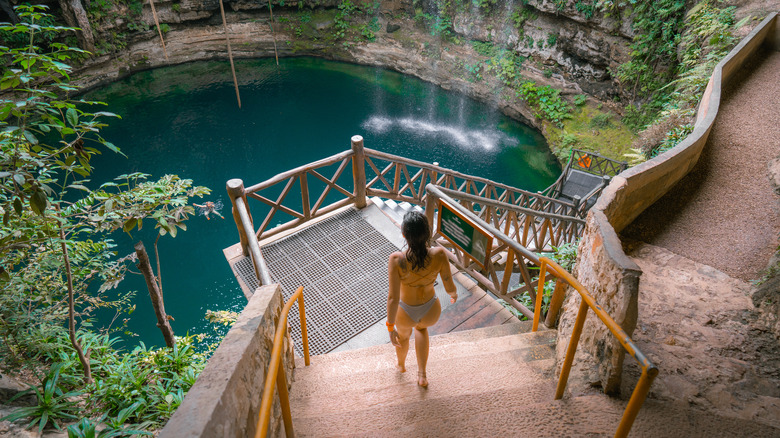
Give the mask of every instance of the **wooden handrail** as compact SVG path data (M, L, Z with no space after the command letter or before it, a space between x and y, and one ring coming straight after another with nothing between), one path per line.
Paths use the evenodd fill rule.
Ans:
M588 310L592 309L599 318L617 339L623 347L638 363L642 370L641 376L634 390L615 434L615 438L622 438L627 436L640 409L645 400L654 379L658 375L658 370L638 348L628 335L596 301L578 280L552 260L546 257L540 257L541 266L539 281L539 288L536 298L532 331L537 331L539 317L541 313L542 297L546 272L548 268L555 276L564 281L578 292L583 299L579 309L566 355L561 371L555 395L555 400L562 399L571 367Z
M549 273L558 279L551 302L550 312L557 313L557 309L553 309L553 302L561 303L566 287L560 287L562 282L567 284L579 292L582 297L582 301L555 394L555 400L562 398L579 339L589 308L593 310L630 355L637 361L642 369L642 375L631 397L615 434L616 438L626 437L645 399L658 370L636 346L630 338L614 320L595 300L580 282L554 261L546 257L540 257L504 234L449 197L440 186L428 185L426 190L431 198L439 198L494 236L497 240L506 244L509 252L521 255L541 268L534 300L535 306L532 316L533 320L532 331L537 331L541 315L541 308L546 274ZM480 282L487 279L478 273L469 273ZM435 203L429 198L427 207L431 208ZM506 269L510 269L508 261ZM431 212L425 212L431 217ZM521 262L521 268L526 266Z
M303 293L303 285L297 290L285 304L276 327L272 351L264 386L255 438L263 438L267 435L274 395L274 389L278 388L279 396L286 436L290 438L294 437L287 385L286 373L281 365L281 352L287 330L287 318L294 301L298 300L305 365L309 366L310 362L307 331Z

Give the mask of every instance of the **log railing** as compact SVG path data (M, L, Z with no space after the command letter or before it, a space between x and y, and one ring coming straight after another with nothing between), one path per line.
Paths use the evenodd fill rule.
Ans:
M361 208L367 205L367 196L377 196L424 206L427 198L426 187L429 183L461 193L463 203L473 209L483 205L481 212L500 228L515 236L518 241L539 251L548 251L554 246L571 241L582 233L582 221L565 219L576 214L577 206L569 202L518 189L483 178L468 175L438 166L370 149L364 148L362 136L353 136L351 149L321 160L289 170L261 183L246 188L240 179L228 180L228 189L238 230L243 254L251 257L260 284L270 284L270 276L258 242L297 227L311 220L351 204ZM261 202L266 210L257 229L248 205L248 199Z
M520 231L533 229L537 231L532 241L537 242L543 234L547 236L546 242L560 245L574 241L577 236L574 231L584 228L584 221L577 218L534 212L509 205L429 184L426 188L428 195L425 209L429 222L433 224L438 201L442 201L466 217L476 219L480 227L492 234L496 241L487 251L485 259L491 262L482 266L458 248L447 244L441 237L441 230L436 229L433 233L433 240L436 245L447 247L447 255L457 268L467 273L485 288L514 307L521 313L530 319L534 317L534 312L512 298L527 292L533 301L536 299L536 288L539 281L529 272L528 263L539 265L539 256L521 242L528 241L526 233ZM521 282L519 287L510 290L511 275L514 271L520 274ZM568 234L559 232L556 239L555 233L544 233L545 229L554 231L553 222L558 222L557 230L568 230ZM478 203L484 206L477 214L472 208ZM557 314L558 308L552 307L548 313ZM555 318L551 317L548 323L552 325Z

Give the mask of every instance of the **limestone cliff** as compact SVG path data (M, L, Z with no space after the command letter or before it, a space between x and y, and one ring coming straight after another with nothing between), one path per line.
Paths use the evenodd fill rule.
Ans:
M369 14L354 13L347 17L351 26L373 27L374 42L354 37L339 38L335 36L339 1L333 0L275 5L273 32L267 3L240 0L224 3L233 52L235 57L265 57L274 55L274 45L280 56L308 55L393 69L465 93L481 100L495 102L507 114L541 127L528 107L499 81L485 75L485 80L475 80L468 70L476 62L487 59L474 50L472 42L486 42L503 51L509 51L522 58L521 75L542 84L549 84L568 93L587 93L604 101L620 93L609 72L626 59L631 33L628 25L593 10L579 11L572 5L560 9L551 1L487 3L488 7L459 7L442 11L437 4L404 0L384 0ZM79 73L80 82L89 88L139 70L166 65L149 4L144 2L140 15L121 4L94 21L105 54L87 61ZM171 63L228 57L218 0L155 1ZM431 35L422 18L437 20L443 16L453 22L445 34Z

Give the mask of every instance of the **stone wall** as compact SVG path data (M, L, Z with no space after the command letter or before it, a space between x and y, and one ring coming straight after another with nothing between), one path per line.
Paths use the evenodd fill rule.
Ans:
M630 336L636 326L638 289L641 270L625 256L617 234L670 189L691 170L698 160L717 115L722 87L727 84L733 73L764 44L780 50L780 28L777 24L777 14L773 12L716 66L699 106L694 131L676 147L653 159L623 172L614 178L589 213L586 229L579 248L576 273L579 280ZM586 324L579 346L577 366L573 369L569 380L574 387L580 384L599 386L607 392L615 392L619 387L624 351L598 320L590 318ZM559 340L569 339L581 298L574 292L569 292L559 322ZM565 356L565 342L560 342L558 350L559 363Z
M246 437L255 435L261 398L276 326L283 306L280 285L270 285L258 288L236 322L222 341L180 406L159 435L160 438L184 437ZM278 396L275 396L269 436L280 436L283 432ZM283 364L289 380L294 366L292 344L288 336L285 341Z

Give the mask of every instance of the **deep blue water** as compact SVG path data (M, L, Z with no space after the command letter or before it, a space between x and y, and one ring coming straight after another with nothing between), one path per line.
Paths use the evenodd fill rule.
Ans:
M166 174L176 174L214 190L207 199L224 203L224 219L195 217L187 221L188 230L173 239L167 236L159 240L166 311L176 319L171 322L176 334L204 333L214 338L225 330L217 330L203 318L207 309L240 311L246 302L221 250L239 241L225 189L226 180L240 177L248 186L265 180L281 172L349 149L351 135L362 134L367 147L427 162L438 162L441 166L533 191L548 187L561 171L540 133L501 114L496 108L413 78L385 70L308 58L282 59L278 68L271 59L237 61L236 68L240 84L242 108L238 109L228 62L201 62L141 72L83 96L108 103L104 109L121 115L123 119L111 121L101 134L120 148L127 158L108 152L94 159L93 181L107 181L123 173L139 171L151 174L155 179ZM127 327L148 345L163 345L142 277L130 276L119 289L137 291L137 307ZM141 233L116 235L120 256L132 252L132 242L142 238L150 252L154 241L150 221Z

